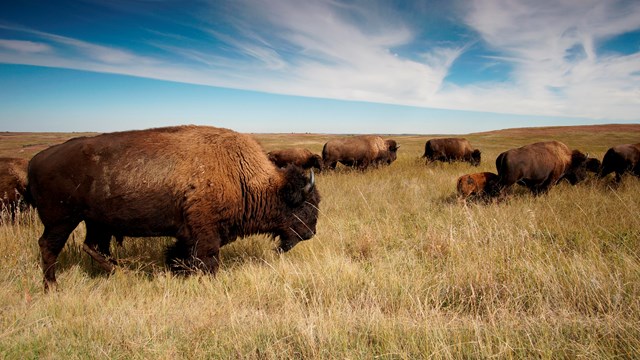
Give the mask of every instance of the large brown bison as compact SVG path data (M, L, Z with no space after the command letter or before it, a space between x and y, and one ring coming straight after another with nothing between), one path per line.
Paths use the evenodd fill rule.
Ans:
M274 163L277 166L283 168L290 164L293 164L301 167L305 169L315 168L322 171L322 159L320 155L313 153L307 149L303 148L290 148L292 149L275 150L271 151L267 154L270 161Z
M491 192L495 187L499 178L497 174L490 172L479 172L481 173L466 174L459 177L457 181L457 191L460 198L464 199L472 197L483 198L493 194Z
M572 185L582 181L586 176L586 168L587 156L578 150L571 151L565 144L557 141L549 141L536 143L517 148L508 150L500 154L496 160L496 167L498 172L500 191L504 191L516 183L524 184L533 194L538 195L546 192L561 179L567 179Z
M441 138L439 139L431 139L426 142L425 147L425 151L422 157L426 159L426 164L433 161L441 161L445 162L460 161L468 162L474 166L478 166L481 161L481 152L477 149L473 149L469 141L463 138Z
M602 167L600 173L600 177L603 178L615 171L615 181L620 182L623 174L627 172L631 173L636 176L640 176L640 143L636 144L624 144L615 146L609 149L605 154L602 163Z
M28 178L28 191L36 206L45 229L39 241L46 289L56 283L55 272L56 260L69 235L81 220L85 222L87 234L82 248L107 271L114 270L109 258L109 242L111 235L141 237L166 236L174 237L178 240L167 252L167 263L175 270L179 264L213 273L218 269L220 247L233 241L237 238L260 233L271 234L280 238L278 251L287 252L301 240L309 239L315 235L320 197L311 174L309 179L299 167L292 166L282 170L276 168L267 158L263 150L252 137L226 129L202 126L179 126L99 135L94 137L76 138L38 153L29 163Z
M362 135L338 139L333 139L324 144L322 153L323 163L323 168L328 169L335 169L338 162L350 167L356 167L363 170L372 165L388 165L397 159L397 151L399 147L394 139L384 140L380 136L368 135Z
M19 158L15 158L1 157L0 162L0 215L7 214L11 219L11 221L15 221L16 213L25 206L24 196L26 188L28 160Z

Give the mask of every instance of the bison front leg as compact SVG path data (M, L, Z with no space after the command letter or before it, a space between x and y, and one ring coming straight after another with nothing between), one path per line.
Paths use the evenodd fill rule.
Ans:
M195 257L194 259L196 267L206 273L214 275L216 274L219 267L219 263L220 261L219 257L220 241L211 241L211 239L204 239L197 242L195 248Z
M167 265L173 272L185 274L194 270L200 270L207 273L216 274L219 264L219 255L220 241L219 237L213 236L206 237L199 236L195 239L180 237L175 244L167 249L166 254L166 259Z

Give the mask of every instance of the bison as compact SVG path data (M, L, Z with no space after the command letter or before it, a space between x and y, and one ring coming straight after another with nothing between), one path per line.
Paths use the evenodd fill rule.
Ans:
M640 143L635 144L626 144L618 145L608 149L603 158L601 170L599 176L602 178L606 177L609 173L615 172L615 182L619 183L623 174L629 172L636 176L640 176Z
M586 164L588 156L577 150L572 151L564 144L557 141L549 141L536 143L517 148L508 150L500 154L496 160L496 167L498 172L500 192L504 191L516 183L524 184L535 195L544 194L561 179L566 179L573 185L583 180L586 176Z
M277 150L271 151L267 154L270 161L274 163L277 166L283 168L290 164L293 164L301 167L305 169L315 168L322 171L322 159L320 155L314 154L306 148L293 148L291 149Z
M469 141L463 138L441 138L439 139L431 139L426 142L425 147L425 151L422 157L426 159L426 164L433 161L441 161L445 162L460 161L468 162L474 166L478 166L481 161L481 151L477 149L473 149Z
M23 209L25 205L24 197L26 188L28 160L19 158L2 157L0 160L0 213L9 215L12 222L15 221L16 214L21 208Z
M267 158L262 148L252 137L226 129L204 126L180 126L112 133L76 138L37 153L29 163L27 188L45 228L39 240L44 277L45 291L56 284L55 270L57 258L70 234L82 220L87 225L83 249L108 272L115 268L109 258L109 242L111 235L139 237L169 236L178 239L167 251L167 264L175 271L180 264L214 274L219 267L219 248L239 237L262 233L279 237L278 251L286 252L302 240L310 239L315 235L320 195L314 184L313 171L308 178L301 168L293 166L278 170Z
M492 194L498 180L498 175L491 172L479 172L481 173L466 174L459 177L457 181L457 191L460 198L464 199L472 197L484 198Z
M392 140L383 140L380 136L368 135L362 135L345 138L329 140L324 146L322 152L323 164L323 168L330 169L335 169L338 162L350 167L356 167L363 170L372 165L388 165L397 159L397 151L399 147L396 141Z

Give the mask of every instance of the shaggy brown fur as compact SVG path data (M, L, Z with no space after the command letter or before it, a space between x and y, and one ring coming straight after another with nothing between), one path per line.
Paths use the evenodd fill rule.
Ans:
M380 136L370 135L362 135L338 139L333 139L324 144L322 153L323 163L323 168L328 169L335 169L338 162L350 167L356 167L363 170L372 165L388 165L397 159L397 151L399 147L394 140L383 140Z
M550 141L536 143L502 152L496 159L496 167L498 171L501 193L517 182L527 186L533 194L538 195L546 192L561 179L567 179L571 184L575 184L583 180L586 176L586 166L587 156L577 150L572 151L563 143L556 141Z
M640 177L640 143L637 144L624 144L615 146L609 149L605 154L602 163L602 169L599 176L602 178L615 171L615 182L620 183L623 174L628 172L636 176Z
M498 180L498 175L491 172L479 172L481 173L466 174L459 177L457 181L457 191L459 196L463 199L471 197L476 197L481 198L490 195Z
M8 158L4 157L0 159L0 212L4 212L8 213L12 221L15 221L16 212L21 208L25 208L24 196L26 188L28 160L19 158Z
M306 148L293 148L291 149L275 150L267 153L269 160L279 167L283 168L290 164L296 165L301 167L304 169L316 168L321 171L322 167L322 159L320 155L314 154Z
M478 166L481 161L481 152L477 149L474 150L468 140L463 138L441 138L439 139L431 139L426 142L425 147L425 151L422 157L426 159L426 164L435 161L449 162L456 161L464 161L469 163L474 166Z
M177 238L176 244L167 252L169 265L184 264L212 273L217 272L220 247L241 237L262 232L280 237L279 251L288 251L301 240L309 239L315 235L320 197L312 182L298 166L279 170L267 158L263 150L252 137L225 129L201 126L182 126L105 134L93 137L76 138L38 153L29 163L28 188L45 228L39 242L42 258L45 289L56 283L55 274L56 260L69 235L81 220L86 222L87 234L83 248L106 270L113 270L113 265L105 256L109 256L109 240L112 235L141 237L168 236Z

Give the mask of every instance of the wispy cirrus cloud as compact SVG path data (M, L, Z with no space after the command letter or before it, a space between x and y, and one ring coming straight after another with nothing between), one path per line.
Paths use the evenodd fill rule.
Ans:
M531 2L508 0L495 0L472 4L465 17L466 23L477 32L490 47L502 54L514 67L511 83L500 86L477 84L463 88L453 87L441 91L438 106L520 114L535 114L557 116L574 116L594 118L637 119L640 108L640 77L640 55L637 51L629 55L617 54L599 55L598 44L611 37L640 29L640 3L631 1L545 1Z
M51 51L51 47L47 44L30 41L18 40L0 40L0 48L21 53L31 54L36 53L45 53Z
M402 15L390 7L381 8L373 2L352 2L348 5L332 1L301 2L288 0L259 1L246 0L235 2L233 12L237 14L229 24L241 38L210 32L216 37L246 56L257 71L263 71L262 64L273 72L253 78L257 86L268 91L290 93L298 95L402 104L424 104L440 87L449 67L462 50L464 45L451 45L419 50L413 59L400 56L393 49L411 44L416 38L416 31L402 21Z
M0 26L22 37L0 39L0 62L60 67L91 71L114 73L173 81L291 95L375 102L436 108L530 115L567 116L629 120L638 118L640 111L640 49L626 54L600 52L601 44L611 38L640 28L640 4L636 1L569 0L550 1L491 0L480 2L459 0L456 7L406 6L401 10L395 2L358 0L346 2L331 0L300 1L290 0L255 0L211 1L197 3L204 6L192 11L179 27L194 30L189 34L148 26L148 38L137 40L160 53L115 43L103 43L16 26ZM469 79L457 85L446 80L457 59L480 46L493 56L476 56L478 69L490 69L495 64L509 64L508 80ZM460 20L455 31L464 31L465 35L436 39L439 29L422 25L419 17L433 10L463 9L462 13L444 14L448 21ZM124 13L128 7L118 7Z

